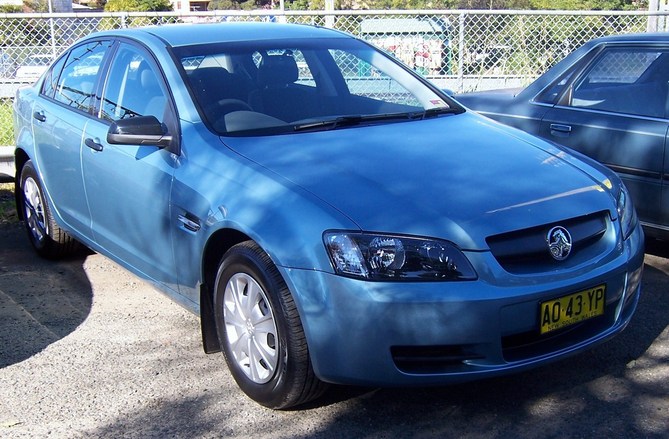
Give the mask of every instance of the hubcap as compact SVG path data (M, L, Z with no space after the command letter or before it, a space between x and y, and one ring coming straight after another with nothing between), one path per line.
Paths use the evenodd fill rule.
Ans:
M45 218L45 214L39 187L37 183L32 177L28 177L24 182L23 188L24 202L25 221L28 228L36 242L42 242L47 234L47 230Z
M277 330L274 316L265 292L253 278L245 273L236 273L227 283L224 295L224 318L229 349L236 363L249 379L258 384L264 384L271 380L274 375L278 362Z

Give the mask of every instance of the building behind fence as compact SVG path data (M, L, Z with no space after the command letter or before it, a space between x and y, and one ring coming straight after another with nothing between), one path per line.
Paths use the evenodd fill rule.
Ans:
M52 58L78 39L95 31L149 25L238 21L264 21L313 24L342 30L367 40L389 52L441 87L458 92L526 85L570 52L588 40L605 35L663 31L667 28L667 12L587 11L468 11L461 10L377 11L263 11L217 11L201 13L101 13L47 14L0 14L0 98L11 99L18 86L31 80L20 78L21 66L34 63L43 55ZM0 132L0 145L11 142L11 133ZM0 109L0 120L12 114Z

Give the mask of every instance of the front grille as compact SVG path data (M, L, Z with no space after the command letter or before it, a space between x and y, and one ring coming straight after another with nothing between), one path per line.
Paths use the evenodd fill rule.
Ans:
M604 235L609 224L607 211L603 211L584 216L489 237L486 241L494 257L506 271L516 274L538 272L551 270L565 265L565 261L558 261L552 258L549 252L546 237L549 231L556 226L561 226L568 230L572 238L572 248L569 260L578 260L578 255L587 253L589 258L593 256L592 251Z

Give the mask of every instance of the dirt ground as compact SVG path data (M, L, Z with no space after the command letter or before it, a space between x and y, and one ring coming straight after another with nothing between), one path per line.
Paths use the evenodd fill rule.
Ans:
M669 438L669 261L663 245L656 245L647 257L643 296L636 316L624 334L584 354L522 374L451 387L403 389L333 387L324 397L309 406L289 411L272 411L254 404L237 389L220 354L207 356L202 352L198 319L103 256L86 252L67 261L55 263L35 257L19 224L0 224L0 438L114 438L201 438L227 437L238 438L543 438Z

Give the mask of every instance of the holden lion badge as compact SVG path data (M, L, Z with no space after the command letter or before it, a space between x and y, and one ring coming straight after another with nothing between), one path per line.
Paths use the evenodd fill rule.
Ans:
M572 239L568 231L564 227L556 226L549 230L546 238L551 256L556 260L561 261L566 259L570 254L572 246Z

